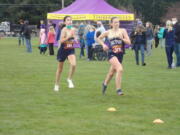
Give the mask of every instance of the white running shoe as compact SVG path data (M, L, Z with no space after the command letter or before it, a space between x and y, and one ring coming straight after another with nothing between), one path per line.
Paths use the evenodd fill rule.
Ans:
M176 68L176 65L174 61L171 66L172 68Z
M67 80L69 89L70 88L74 88L74 84L73 84L72 80L68 79Z
M55 85L54 87L54 91L57 91L55 92L59 91L59 85Z

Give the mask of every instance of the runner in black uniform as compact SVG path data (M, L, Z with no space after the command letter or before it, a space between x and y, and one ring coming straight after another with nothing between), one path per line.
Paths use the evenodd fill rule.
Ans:
M104 82L103 83L102 93L105 94L106 89L108 84L112 78L115 72L116 74L115 80L117 93L119 95L123 95L123 93L121 87L121 82L123 69L122 64L123 57L125 50L125 44L131 44L131 42L128 35L126 30L121 28L119 28L120 22L119 24L119 20L117 17L113 17L111 20L111 24L112 28L107 31L99 36L98 41L103 47L104 51L108 51L108 59L111 65L109 72ZM106 36L109 40L110 44L108 47L103 41L103 40Z
M64 19L64 21L65 27L62 29L61 34L60 41L60 45L58 50L57 59L59 61L57 70L56 75L56 79L54 89L54 91L59 91L59 82L62 70L63 70L63 65L65 60L68 59L69 63L70 63L70 67L69 74L67 80L69 89L70 88L74 88L74 85L72 81L72 77L75 71L76 64L76 60L74 47L73 45L76 40L75 31L75 30L72 26L72 18L70 16L66 16Z
M117 58L120 63L122 63L123 57L125 50L124 40L123 42L119 37L115 37L111 39L109 39L110 44L108 52L108 59L109 61L112 57L116 56L114 57L118 57Z
M71 55L75 54L75 51L73 46L74 42L74 38L72 37L68 39L68 40L61 44L59 50L58 49L57 60L60 62L64 62L69 55Z

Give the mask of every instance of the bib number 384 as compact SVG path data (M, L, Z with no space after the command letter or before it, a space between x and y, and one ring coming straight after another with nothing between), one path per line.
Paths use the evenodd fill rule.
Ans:
M73 43L68 43L65 45L65 49L73 49Z

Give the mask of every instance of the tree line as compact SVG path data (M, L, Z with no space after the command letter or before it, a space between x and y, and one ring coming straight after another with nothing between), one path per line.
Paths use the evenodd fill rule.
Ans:
M30 20L31 24L35 24L39 23L39 20L47 18L46 17L48 12L56 11L57 10L61 9L62 5L61 0L10 0L0 0L0 22L5 21L9 21L15 23L16 23L21 19L25 19ZM135 13L136 17L138 17L145 21L150 21L156 24L161 22L161 17L162 17L166 14L168 6L169 7L173 3L180 0L106 0L108 3L117 8L125 10L131 12ZM75 1L76 0L64 0L65 4L65 7L71 4L71 3Z

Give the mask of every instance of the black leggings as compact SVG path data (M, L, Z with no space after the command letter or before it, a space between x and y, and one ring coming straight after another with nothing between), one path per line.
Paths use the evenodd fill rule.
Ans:
M166 46L165 50L166 48L166 53L168 65L169 69L170 68L172 67L173 59L173 53L174 49L173 46L169 46L169 47Z
M93 49L92 46L88 46L88 59L91 60L92 60Z
M159 44L159 39L156 35L155 40L155 48L157 48Z
M54 55L54 44L53 43L49 43L49 55Z

